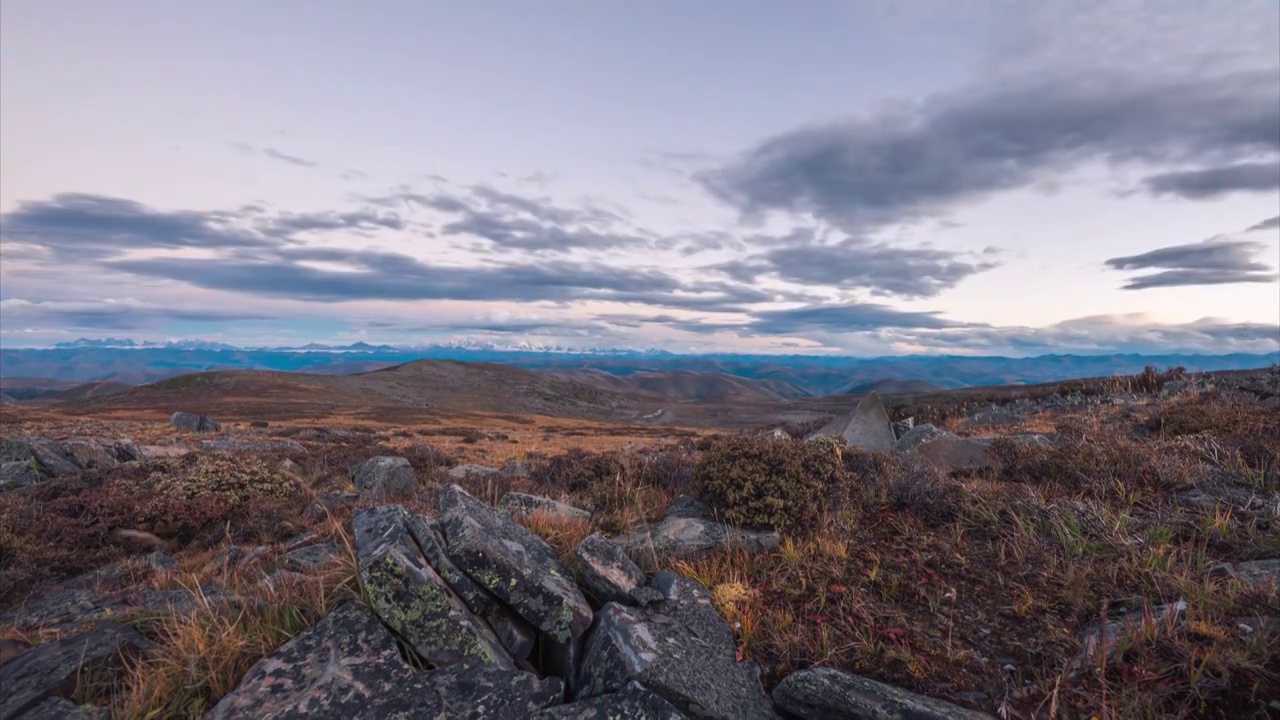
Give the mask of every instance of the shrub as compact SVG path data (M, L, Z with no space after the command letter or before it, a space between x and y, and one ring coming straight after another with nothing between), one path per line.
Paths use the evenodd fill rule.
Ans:
M889 496L891 504L897 509L908 512L932 528L955 520L960 515L962 492L959 484L944 477L931 466L917 464L894 476L889 485Z
M725 436L716 439L694 467L693 492L730 522L742 526L794 530L813 526L824 508L829 492L840 491L844 475L839 456L827 446L778 439L742 436Z
M670 445L645 456L640 471L640 479L642 483L653 485L675 494L686 492L692 484L693 479L694 459L693 454L685 448Z
M577 448L536 465L530 469L530 482L544 489L556 489L569 493L586 493L599 483L616 481L624 469L621 461L615 453L590 453Z

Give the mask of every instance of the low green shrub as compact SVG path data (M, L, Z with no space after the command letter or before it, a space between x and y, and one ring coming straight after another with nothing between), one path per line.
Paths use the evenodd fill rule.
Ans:
M815 525L828 501L842 494L845 475L839 454L827 444L747 436L723 436L715 439L701 457L694 468L693 493L729 522L741 526L803 532Z

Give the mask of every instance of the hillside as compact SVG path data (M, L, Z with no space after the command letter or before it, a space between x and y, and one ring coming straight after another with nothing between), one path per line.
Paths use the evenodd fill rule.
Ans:
M941 386L922 380L900 380L887 378L872 382L861 382L841 388L837 394L845 394L862 395L873 391L882 396L938 392L945 389Z
M588 369L558 374L565 378L620 392L646 392L674 401L756 401L803 397L808 394L781 380L743 378L722 372L704 371L653 371L616 375L600 370Z

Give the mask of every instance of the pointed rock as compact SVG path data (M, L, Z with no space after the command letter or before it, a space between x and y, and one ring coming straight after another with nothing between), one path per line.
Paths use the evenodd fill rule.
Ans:
M556 678L540 679L535 675L501 667L460 665L424 673L414 670L402 659L393 636L366 605L350 601L252 666L237 689L223 698L208 715L208 720L229 720L248 717L345 719L406 718L470 718L523 717L562 701L564 685Z
M864 720L868 718L879 720L989 720L991 716L943 701L915 694L881 682L827 668L814 668L794 673L783 679L773 693L774 700L780 710L800 720Z
M353 517L362 583L371 607L388 626L406 639L423 659L438 667L463 663L511 665L512 661L491 629L470 610L428 563L407 528L408 514L401 506L389 505L361 510Z
M440 498L440 507L448 554L455 564L480 585L515 610L519 615L559 643L566 643L584 633L592 621L591 608L554 551L537 535L506 518L455 484L444 490Z
M878 394L873 391L865 396L851 413L835 419L808 439L813 439L821 437L842 437L849 446L866 451L888 452L892 450L896 441L896 437L887 413Z

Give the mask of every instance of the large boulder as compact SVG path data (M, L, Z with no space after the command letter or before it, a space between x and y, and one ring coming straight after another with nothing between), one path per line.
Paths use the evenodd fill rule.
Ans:
M33 463L32 467L42 476L57 476L74 474L83 470L70 450L65 444L46 438L0 438L0 463L22 462Z
M565 644L582 635L592 623L592 609L553 550L540 538L529 530L513 522L469 494L458 485L451 485L442 492L440 499L441 517L450 557L458 567L483 587L556 642Z
M758 667L751 663L736 663L733 647L706 641L678 619L649 609L631 608L610 602L601 609L586 641L575 697L579 701L619 692L635 681L689 716L727 720L773 719L777 717L760 681Z
M991 716L936 699L911 693L877 681L827 668L814 668L793 673L782 680L772 693L779 710L799 720L964 720L988 720Z
M33 459L23 461L12 461L0 463L0 489L9 489L25 487L40 482L43 478L38 463Z
M351 470L351 477L361 501L382 502L392 495L408 493L418 490L418 482L413 469L407 459L395 456L375 456L358 465Z
M615 538L615 542L631 556L650 566L656 566L664 556L688 559L698 558L717 550L734 548L756 553L776 549L781 541L778 533L771 531L750 531L723 524L712 519L708 510L694 499L682 495L675 499L661 521Z
M651 692L638 682L632 682L620 691L573 703L551 707L531 716L529 720L683 720L688 717L661 697Z
M990 449L989 441L976 438L962 438L927 423L914 427L896 442L895 450L907 457L917 457L929 463L944 475L956 472L977 470L991 467L995 461Z
M394 637L367 606L354 602L343 605L251 667L238 688L223 698L208 715L208 720L228 720L247 717L347 719L352 718L474 718L523 717L561 701L564 685L556 678L545 679L509 668L461 665L425 673L414 670L401 657Z
M423 659L438 667L461 663L512 665L512 660L488 625L472 613L450 587L427 562L408 529L409 514L396 504L361 510L352 518L362 584L371 607L388 626L406 640Z
M548 498L517 492L507 492L498 503L498 510L512 518L528 517L540 514L562 521L590 522L591 516L590 512Z
M145 653L149 648L149 643L131 627L105 621L92 631L38 646L23 653L0 667L0 720L9 720L31 710L50 697L71 697L83 681L104 679L110 675L123 672L127 662Z
M873 391L865 396L851 413L833 420L814 434L809 439L825 437L840 437L851 447L867 451L887 452L893 449L896 439L895 433L888 415L878 394Z
M581 587L599 603L616 602L626 604L631 603L631 592L645 583L645 575L620 546L595 533L587 537L575 548L574 555L578 580Z
M221 430L221 425L207 416L195 413L179 411L171 415L170 425L177 429L190 432L217 432Z

